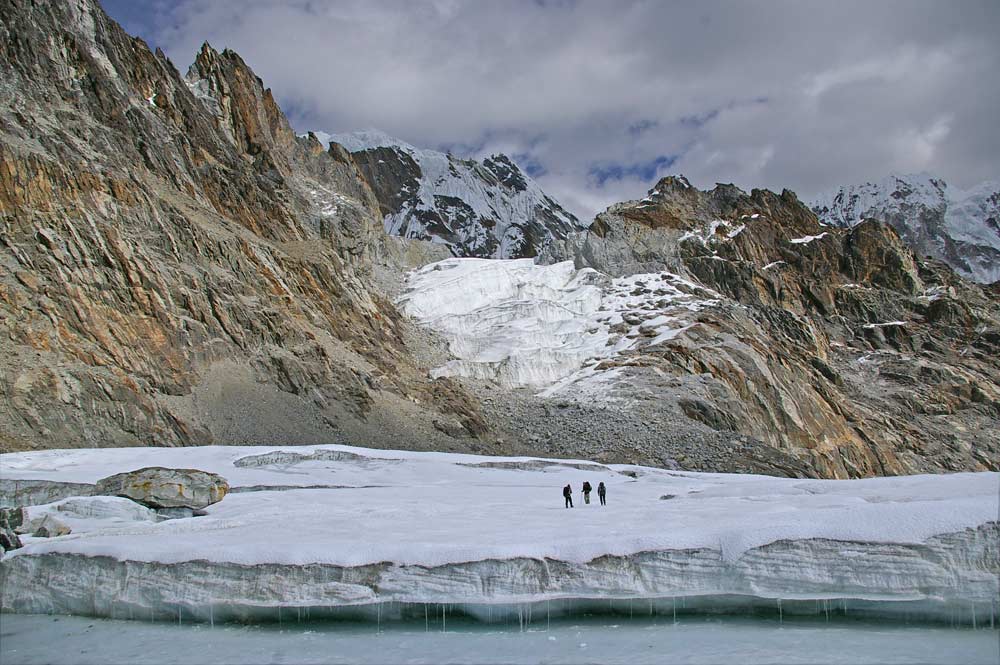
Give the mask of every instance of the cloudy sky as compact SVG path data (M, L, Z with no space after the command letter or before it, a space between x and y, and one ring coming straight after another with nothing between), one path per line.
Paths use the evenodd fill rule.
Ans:
M204 41L236 50L274 91L295 129L335 132L377 128L417 145L478 157L501 150L513 156L551 194L584 218L616 201L640 197L660 176L682 172L699 188L730 181L742 187L792 188L804 199L835 186L900 173L929 171L962 188L1000 177L1000 2L843 1L693 2L417 0L409 1L104 0L107 11L131 32L162 48L183 73Z

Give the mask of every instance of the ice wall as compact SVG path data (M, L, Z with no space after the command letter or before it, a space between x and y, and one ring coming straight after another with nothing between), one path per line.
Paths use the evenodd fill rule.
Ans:
M679 601L684 609L704 609L717 612L762 607L817 614L852 607L879 615L983 623L997 620L998 575L1000 571L1000 524L993 522L974 529L934 537L921 544L860 543L818 539L776 542L750 550L735 561L726 561L716 549L648 551L622 556L607 555L582 563L530 558L494 559L434 566L406 565L384 562L359 566L259 564L250 566L196 561L169 564L67 554L45 554L8 557L0 567L3 612L66 613L117 618L215 620L247 618L278 618L279 607L288 616L303 612L334 612L333 608L352 608L361 614L388 603L401 613L406 606L450 604L463 607L466 613L486 621L532 605L556 601L568 613L616 600L651 603L662 612Z

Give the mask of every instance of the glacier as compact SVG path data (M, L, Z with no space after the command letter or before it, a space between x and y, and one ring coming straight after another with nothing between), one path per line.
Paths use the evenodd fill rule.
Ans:
M70 517L74 533L52 538L24 537L25 546L0 559L1 611L193 620L274 619L305 611L312 616L405 617L442 607L485 621L524 611L572 613L615 600L646 603L658 611L757 608L813 615L833 611L985 624L996 621L1000 556L997 491L1000 473L968 473L832 481L686 472L592 462L360 449L346 446L266 447L201 447L39 451L0 455L0 478L88 484L113 473L150 465L193 467L225 475L234 491L200 517L154 521L144 510L122 508L114 497L78 497L28 510ZM571 483L577 499L583 480L608 485L608 503L563 508L561 487Z
M550 265L536 264L530 259L499 260L458 258L435 262L411 273L398 303L406 315L445 336L454 359L432 372L434 376L461 376L488 379L508 388L525 386L545 389L547 396L564 392L593 393L594 384L610 377L599 362L632 349L658 344L683 332L691 323L691 314L720 303L722 295L670 272L644 273L614 278L589 268L576 269L571 260Z

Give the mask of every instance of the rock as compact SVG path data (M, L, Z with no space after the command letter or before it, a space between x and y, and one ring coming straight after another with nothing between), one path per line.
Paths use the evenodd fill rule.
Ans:
M14 508L0 508L0 525L15 530L21 527L25 520L25 511L23 507L18 507Z
M422 447L451 439L431 427L431 420L460 421L470 431L480 431L476 407L456 384L435 382L403 339L405 322L372 274L381 260L390 273L402 257L380 251L385 238L379 201L358 165L342 151L317 150L317 140L296 136L270 91L236 53L204 45L185 78L163 54L153 52L107 16L97 0L29 4L0 0L0 34L18 37L0 40L0 80L17 106L0 105L0 256L0 319L5 352L0 377L0 452L57 447L203 445L218 441L253 444L298 444L350 440L361 445L419 439ZM419 398L420 408L400 406L393 397L404 394ZM409 436L414 426L429 430L427 438ZM29 44L60 44L58 48L32 49Z
M5 508L0 510L0 553L20 548L22 544L15 530L23 524L24 516L22 508Z
M72 530L69 526L51 515L46 514L39 520L32 533L33 537L44 538L56 537L70 534Z
M126 497L152 508L181 508L200 509L219 501L229 492L229 485L225 479L216 474L193 469L176 469L161 467L148 467L142 469L121 473L99 480L96 485L96 493L101 495Z
M0 524L0 552L10 551L22 547L22 544L17 534L9 527L1 523Z

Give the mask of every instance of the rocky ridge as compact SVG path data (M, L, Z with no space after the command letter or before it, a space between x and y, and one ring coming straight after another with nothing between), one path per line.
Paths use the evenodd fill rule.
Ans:
M998 292L963 281L941 262L915 257L891 228L870 220L849 229L826 227L791 192L743 191L728 184L701 193L682 178L665 178L642 200L614 205L583 232L558 213L525 244L507 243L479 219L451 241L433 243L384 235L385 200L404 190L376 175L379 157L292 131L269 91L236 53L204 47L186 76L112 22L92 0L32 5L0 0L0 395L0 451L53 447L249 443L286 444L339 442L384 447L571 456L704 470L840 477L997 468L996 424L1000 418ZM646 273L659 281L620 279L621 298L640 303L607 325L626 344L547 396L467 378L427 375L449 359L444 341L401 315L394 303L404 271L452 255L532 255L547 263L567 259L619 279ZM467 168L488 171L514 200L526 201L514 169L497 161ZM711 305L684 312L676 304L709 292ZM680 333L662 337L654 324L668 314ZM596 392L586 375L614 377ZM672 304L661 305L659 290L678 289Z
M929 256L943 261L966 278L982 283L1000 281L1000 182L986 182L968 191L956 190L941 179L927 174L893 175L876 182L846 186L817 197L810 206L822 222L837 226L850 227L868 218L875 218L892 226L910 247L921 256Z
M849 229L826 227L792 192L742 191L728 184L703 193L679 176L662 179L645 199L616 205L597 217L590 229L546 253L546 261L566 260L613 275L662 272L680 275L725 296L718 303L688 315L683 330L663 343L635 347L602 362L598 369L616 372L610 391L631 404L655 401L660 410L681 413L718 431L738 433L763 442L799 460L823 477L848 477L966 469L996 469L1000 446L994 434L1000 417L1000 308L996 293L963 280L940 262L916 257L891 227L870 219ZM654 307L642 317L652 320L661 315Z
M204 46L185 78L161 52L151 52L142 40L129 36L91 0L36 4L0 1L0 322L0 451L44 447L207 444L212 442L405 441L414 446L450 446L451 433L469 437L483 428L473 400L449 380L431 381L404 348L404 320L372 282L380 260L404 255L399 248L385 248L377 200L363 174L343 147L323 147L314 136L296 137L271 94L237 54Z
M505 154L495 154L480 162L426 149L420 149L376 130L343 134L318 134L324 139L339 143L349 150L377 197L386 232L391 235L443 244L456 256L506 259L535 257L554 240L562 240L570 233L586 227L549 196Z

